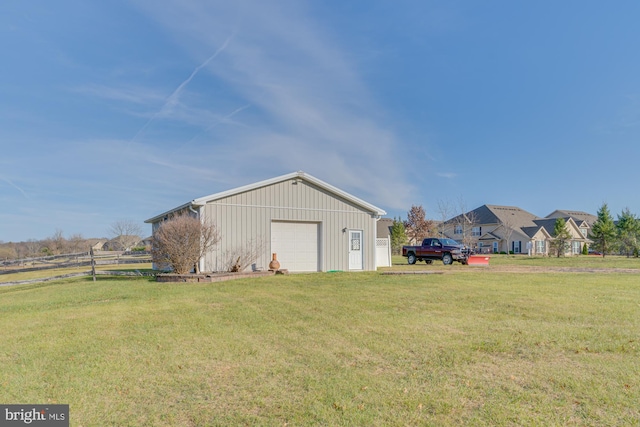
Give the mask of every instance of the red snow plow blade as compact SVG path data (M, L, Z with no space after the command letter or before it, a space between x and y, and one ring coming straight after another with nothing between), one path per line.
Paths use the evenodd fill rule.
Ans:
M489 265L489 256L479 255L470 255L467 259L467 265Z

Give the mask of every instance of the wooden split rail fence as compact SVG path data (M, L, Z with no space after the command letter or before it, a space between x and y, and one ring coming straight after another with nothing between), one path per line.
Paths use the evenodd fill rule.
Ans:
M136 270L131 272L113 271L96 271L96 266L114 265L118 266L132 264L151 263L151 255L147 252L110 252L102 251L96 253L92 250L88 252L67 254L15 260L0 261L0 275L69 268L77 268L90 267L90 270L34 279L5 282L1 282L0 286L43 282L71 277L92 275L95 282L97 274L140 276L155 275L155 273L140 272Z

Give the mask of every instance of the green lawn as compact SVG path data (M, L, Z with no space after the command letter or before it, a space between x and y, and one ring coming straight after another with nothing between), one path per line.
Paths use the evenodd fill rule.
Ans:
M71 426L332 425L366 426L445 425L511 426L516 425L640 425L640 274L616 273L494 273L486 269L453 266L446 275L385 276L378 273L325 273L268 277L211 284L161 284L145 279L99 278L95 283L89 278L0 288L0 403L70 403Z
M488 254L490 267L503 267L507 266L516 268L523 267L577 268L588 269L637 269L640 273L640 258L629 258L622 256L605 256L607 257L596 256L554 257L547 257L518 255ZM380 268L380 271L397 270L430 270L434 269L438 270L449 271L453 270L468 271L469 267L456 262L449 266L444 266L441 261L434 261L430 266L421 261L413 265L408 265L406 257L398 256L392 256L392 262L393 266L390 268Z

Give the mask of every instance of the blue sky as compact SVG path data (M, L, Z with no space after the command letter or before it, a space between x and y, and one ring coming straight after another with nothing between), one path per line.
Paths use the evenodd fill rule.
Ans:
M614 215L626 207L640 215L640 198L636 190L640 152L640 2L554 1L521 2L505 1L279 1L143 0L98 2L78 0L4 0L0 5L0 218L0 241L42 239L61 229L66 236L79 233L87 237L107 236L110 225L122 219L142 221L193 199L301 169L387 211L390 217L405 216L412 204L423 205L429 217L438 218L438 202L472 209L483 204L515 205L543 217L558 208L594 212L606 201Z

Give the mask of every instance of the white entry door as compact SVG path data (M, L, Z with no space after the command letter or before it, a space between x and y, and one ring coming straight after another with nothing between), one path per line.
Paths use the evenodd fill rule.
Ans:
M349 270L363 270L363 232L360 230L349 230Z

